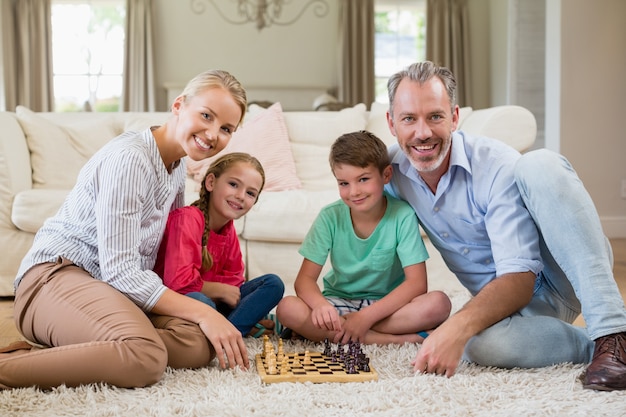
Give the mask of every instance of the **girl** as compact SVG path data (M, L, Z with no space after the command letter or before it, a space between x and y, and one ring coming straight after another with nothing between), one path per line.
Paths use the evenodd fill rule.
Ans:
M161 246L158 253L155 270L163 279L164 284L171 289L206 303L224 314L243 335L258 337L266 333L274 324L272 320L259 321L277 305L284 293L284 284L277 275L269 274L244 282L244 266L234 221L247 213L257 201L265 182L264 170L256 158L246 153L230 153L219 158L209 168L202 182L199 199L190 206L180 208L170 213Z
M171 116L162 126L149 128L141 132L127 132L112 140L97 152L81 170L75 186L56 215L46 221L35 237L33 245L22 262L15 281L14 315L17 328L37 349L21 341L0 351L0 388L36 386L46 388L94 383L106 383L121 387L143 387L159 381L168 365L175 368L206 367L216 355L221 367L249 367L248 356L241 334L227 319L204 303L193 301L167 288L152 270L169 212L183 205L186 166L181 161L186 154L195 161L210 157L223 149L242 120L246 107L246 94L239 82L226 71L206 71L192 79L171 106Z

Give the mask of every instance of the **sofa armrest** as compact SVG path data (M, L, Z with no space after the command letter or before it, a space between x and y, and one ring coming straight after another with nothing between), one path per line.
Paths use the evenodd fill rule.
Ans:
M524 107L512 105L504 105L478 110L473 110L462 122L458 129L478 136L484 136L500 140L506 143L521 152L528 150L534 143L536 139L537 127L534 115Z

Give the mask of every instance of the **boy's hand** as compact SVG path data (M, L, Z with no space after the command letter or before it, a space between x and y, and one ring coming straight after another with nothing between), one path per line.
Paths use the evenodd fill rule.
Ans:
M351 341L349 340L362 342L367 332L371 327L370 323L365 318L359 311L354 313L350 313L342 316L344 320L343 325L343 333L340 342L345 344Z
M314 326L319 328L338 332L342 330L341 321L339 315L337 311L334 306L327 302L326 302L312 309L311 316L312 321Z

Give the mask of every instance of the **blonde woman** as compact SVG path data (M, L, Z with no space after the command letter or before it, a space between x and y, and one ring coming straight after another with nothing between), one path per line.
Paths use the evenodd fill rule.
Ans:
M171 116L163 125L138 132L127 132L114 139L97 152L81 170L75 186L56 215L45 222L37 234L32 247L23 260L15 281L15 319L17 328L28 341L40 346L31 349L29 344L20 342L0 350L0 388L36 386L45 389L61 385L74 386L91 383L106 383L121 387L144 387L159 381L167 367L192 368L206 366L217 356L221 367L249 367L246 350L241 334L227 319L210 307L168 289L152 270L169 212L183 205L185 172L184 155L198 161L213 156L223 149L242 120L247 103L245 91L237 80L226 71L212 70L196 75L171 105Z

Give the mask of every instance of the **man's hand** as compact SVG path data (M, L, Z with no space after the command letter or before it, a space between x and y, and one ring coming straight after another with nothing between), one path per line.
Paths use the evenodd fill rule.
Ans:
M450 377L454 375L459 364L464 350L467 339L459 337L459 333L456 329L453 323L445 322L425 339L415 358L411 363L416 372L435 374Z
M416 357L411 363L416 371L441 375L451 376L455 373L462 356L465 347L470 338L492 325L517 311L526 305L532 297L536 276L531 272L507 274L497 278L486 285L460 310L447 320L425 339Z

